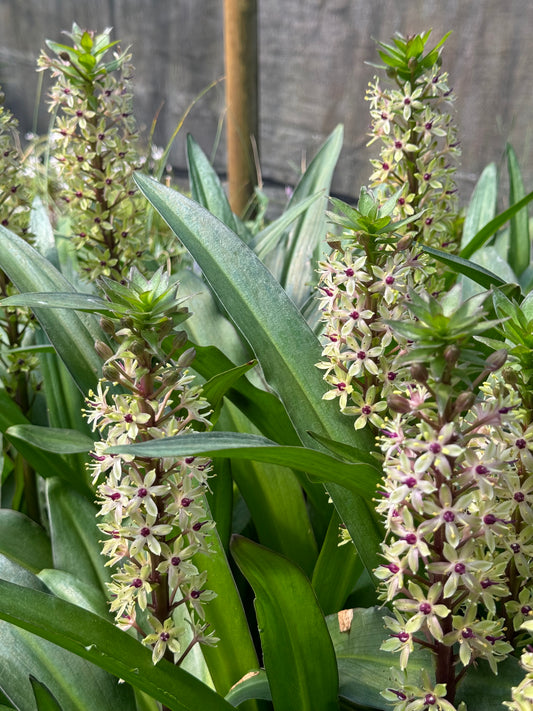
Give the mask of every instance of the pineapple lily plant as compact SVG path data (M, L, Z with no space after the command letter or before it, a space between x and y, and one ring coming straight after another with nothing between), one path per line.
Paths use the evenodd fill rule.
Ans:
M7 672L0 680L0 707L10 709L219 709L324 711L356 708L401 711L475 711L502 706L521 711L531 705L531 641L533 530L532 269L526 194L512 147L507 149L511 204L503 213L487 210L486 195L498 187L492 166L484 172L464 216L460 209L454 177L459 151L448 78L440 59L446 37L430 50L430 32L379 44L382 74L369 84L371 174L354 205L326 198L343 137L340 127L330 135L300 180L283 214L266 226L262 217L247 223L232 213L218 177L194 139L187 140L192 199L140 171L142 151L129 106L130 57L112 43L108 29L99 36L74 26L70 46L49 42L39 67L52 70L51 107L56 119L49 141L48 192L32 203L22 187L29 184L14 148L8 148L4 194L0 246L4 368L0 422L4 445L0 521L0 655ZM9 368L16 358L31 359L32 368ZM12 125L8 113L0 128L9 140ZM496 256L502 266L497 275L489 267Z

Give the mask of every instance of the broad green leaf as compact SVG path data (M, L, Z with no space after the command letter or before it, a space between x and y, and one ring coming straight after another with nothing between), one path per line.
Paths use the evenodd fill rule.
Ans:
M307 198L289 207L278 217L270 223L262 230L256 234L249 245L262 261L273 250L278 247L280 241L283 236L292 223L304 213L315 201L321 197L320 192Z
M152 663L151 652L139 642L104 619L77 606L45 593L1 580L0 585L0 618L43 638L93 663L150 695L173 711L197 711L202 708L211 711L228 711L233 708L220 696L192 676L163 659L155 667ZM106 701L98 707L100 711L106 710L121 711L117 705L108 706ZM84 680L81 676L77 683L71 682L73 692ZM123 707L125 711L131 711L132 705ZM94 686L92 693L95 697L98 688ZM65 673L68 663L61 671ZM64 705L60 699L65 711L69 711Z
M257 364L254 360L249 362L213 376L203 385L202 394L209 402L213 411L210 417L212 424L216 423L224 397L237 381L241 379L243 375Z
M198 144L191 135L187 135L187 157L191 194L192 198L202 205L232 230L237 233L237 225L226 195L219 179L209 160Z
M16 707L25 711L38 711L30 680L31 675L47 686L61 705L63 711L95 710L102 711L131 711L133 700L131 690L127 685L118 683L117 679L85 660L74 656L68 652L20 627L10 624L0 611L0 687L14 703ZM19 599L17 604L28 618L39 613L31 607L30 597L33 592L47 599L54 599L42 582L28 571L0 557L0 584L15 589ZM0 607L3 611L8 600L1 592L0 597ZM58 621L52 616L48 622L54 626Z
M14 441L23 441L40 449L58 454L87 453L93 449L94 441L89 437L75 430L40 426L28 424L21 424L10 427L6 432L7 436Z
M303 485L307 491L313 486L307 481L299 481L297 474L285 466L262 462L256 462L231 458L231 474L250 512L260 543L271 549L284 555L290 560L300 566L309 577L312 573L317 555L317 547L310 520L308 507L314 502L312 497L304 498ZM246 417L235 408L232 403L227 403L221 424L231 431L258 434ZM300 480L306 480L305 475L300 475Z
M43 307L57 309L63 309L96 313L107 315L112 315L113 311L110 309L109 302L96 295L91 294L66 292L33 292L19 294L3 299L0 303L1 306L14 306L36 308Z
M85 496L92 495L88 487L79 475L63 457L55 453L46 452L22 439L13 437L13 445L20 454L37 473L44 477L58 477L70 482L72 486ZM11 441L6 431L12 427L21 426L29 426L30 424L18 407L9 397L4 390L0 388L0 431L4 433L7 439Z
M509 264L515 273L519 276L527 269L531 261L531 246L529 230L529 219L528 210L524 208L513 216L510 221L510 238L508 258ZM506 148L509 179L509 203L513 205L525 197L525 191L516 153L509 143Z
M398 655L380 650L381 643L388 637L383 620L384 616L390 615L390 611L376 608L357 608L352 610L345 610L338 614L328 616L327 624L335 649L339 672L340 688L340 695L353 703L380 709L387 707L380 693L392 684L391 668L398 666ZM410 679L415 684L422 670L432 668L431 654L417 649L409 658L408 670L410 674Z
M363 449L372 449L373 443L370 434L363 431L355 432L349 418L343 417L335 405L321 399L325 389L322 377L315 365L320 359L321 350L319 342L292 301L257 257L233 232L193 201L143 175L136 174L135 179L140 188L187 248L200 267L223 305L250 344L263 370L266 380L278 394L301 440L312 446L309 430ZM328 490L345 523L353 534L353 539L366 566L370 571L379 565L378 551L382 537L368 503L332 483Z
M34 573L38 572L43 568L52 566L52 555L50 541L44 529L39 525L22 513L9 509L0 509L0 553L19 565Z
M461 242L461 249L464 249L481 229L494 218L496 211L496 205L498 189L498 181L497 168L495 163L491 163L485 167L475 187L468 206L465 217Z
M85 393L95 386L101 367L100 359L94 350L94 339L91 334L96 328L93 316L89 317L93 320L90 332L88 325L90 319L84 321L75 313L62 309L52 311L46 308L35 308L35 315L80 389ZM75 290L56 268L33 248L19 237L0 225L0 266L20 292L67 292L75 295Z
M349 595L355 586L364 569L362 562L355 549L354 545L348 542L341 545L340 528L341 522L338 514L334 509L312 576L312 585L320 605L325 615L337 612L343 608Z
M233 536L231 549L237 563L255 591L255 606L261 639L264 663L276 711L317 711L336 711L338 707L338 678L335 656L324 618L310 584L300 569L281 556L245 538Z
M503 702L511 700L511 688L516 686L524 679L524 672L516 658L510 657L498 664L498 675L494 675L486 661L481 659L478 664L470 667L465 677L458 686L456 702L465 701L468 711L484 711L503 708Z
M225 698L232 706L237 707L246 700L253 699L259 699L268 701L272 700L268 679L265 669L251 671L235 684Z
M53 228L51 224L48 211L39 196L36 196L33 201L30 216L29 230L33 236L33 243L36 249L55 267L59 269L59 261L55 241Z
M101 616L107 619L111 619L107 602L101 590L84 582L72 574L65 571L52 568L45 568L38 573L38 577L55 596L72 603Z
M220 694L225 695L234 683L251 669L257 667L258 662L244 610L227 557L216 531L214 531L209 538L213 551L211 555L197 555L194 560L199 570L207 571L209 588L217 592L217 597L210 601L205 607L206 620L220 640L216 647L203 647L202 651L216 689ZM247 707L247 711L251 711L256 707L252 704Z
M58 479L51 479L46 482L54 567L71 573L77 578L107 594L106 582L110 581L110 573L101 554L101 534L97 526L96 507Z
M214 432L209 432L186 434L127 445L118 445L107 448L110 453L128 453L152 458L181 456L194 454L208 456L225 456L235 459L248 459L282 465L305 472L323 482L333 482L369 498L373 497L380 470L377 464L347 462L317 450L303 447L290 447L279 445L259 435L237 432Z
M283 405L276 396L251 384L246 378L241 378L233 384L232 388L228 391L227 396L266 437L281 443L296 446L300 444L298 437ZM213 346L201 347L189 342L184 348L194 346L196 355L193 365L195 371L208 380L214 375L236 367L219 349Z
M47 687L42 683L30 675L30 683L31 683L38 711L63 711L57 700Z
M529 204L533 198L533 190L506 210L499 214L482 228L468 243L466 246L461 249L459 256L465 259L470 257L488 241L497 230Z

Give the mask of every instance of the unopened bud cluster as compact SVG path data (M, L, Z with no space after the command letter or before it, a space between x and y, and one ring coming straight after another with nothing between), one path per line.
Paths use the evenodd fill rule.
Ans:
M197 554L209 552L209 534L214 527L205 500L211 469L211 460L193 456L155 458L107 453L108 447L177 436L209 426L208 405L187 369L193 355L189 350L178 360L162 356L162 342L169 334L173 311L178 320L183 320L183 310L169 295L174 290L159 272L152 292L154 307L166 300L170 305L170 316L160 312L143 327L142 320L147 317L146 303L152 284L136 273L130 299L127 286L107 284L108 296L134 300L135 284L143 301L137 318L132 308L127 317L106 320L106 332L113 332L117 347L114 353L109 345L98 341L97 350L105 359L104 372L108 382L102 381L87 399L86 417L103 438L95 444L91 474L96 484L102 522L98 525L105 536L103 551L114 571L110 585L111 605L118 626L124 629L134 627L142 636L143 643L152 648L154 664L165 655L179 664L196 643L213 644L217 641L207 630L203 605L215 596L206 586L206 574L197 567ZM183 331L174 333L171 350L179 349L187 339Z

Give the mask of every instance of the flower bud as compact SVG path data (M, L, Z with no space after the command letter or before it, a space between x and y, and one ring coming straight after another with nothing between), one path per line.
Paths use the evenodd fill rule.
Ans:
M411 245L413 241L413 236L411 235L405 235L399 239L396 245L396 250L399 251L403 251L409 248Z
M178 360L177 365L180 369L186 368L191 365L195 357L196 353L195 349L192 347L182 353Z
M426 383L428 379L428 371L426 367L421 363L413 363L410 368L410 373L412 378L416 381L422 383Z
M390 410L394 412L402 413L407 413L411 411L411 406L409 400L406 398L397 394L392 394L387 397L387 404Z
M471 408L475 401L475 394L469 391L465 391L458 396L455 401L453 408L453 417Z
M508 353L506 349L499 349L488 356L485 362L488 369L493 372L499 370L505 363L507 359Z
M452 367L456 364L460 354L460 349L457 345L453 344L446 347L444 351L444 357L448 365Z
M115 336L115 326L112 320L106 317L101 317L100 322L100 326L103 331L107 334L111 336Z
M114 353L110 346L103 341L97 340L94 345L96 353L104 360L106 361L113 357Z

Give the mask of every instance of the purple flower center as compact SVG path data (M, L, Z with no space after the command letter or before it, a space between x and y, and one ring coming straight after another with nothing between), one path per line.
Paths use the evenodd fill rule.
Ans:
M410 637L409 633L405 632L402 632L398 634L397 637L400 641L400 642L405 643L408 641L409 641Z
M389 170L390 166L387 162L383 162L382 165L382 169L385 171Z
M361 409L362 414L367 416L371 414L372 412L372 408L368 405L364 405Z
M360 315L358 311L356 310L355 310L350 313L350 318L354 319L352 320L356 320L358 319Z
M337 389L342 392L343 391L345 390L347 386L346 383L342 382L340 382L336 384Z
M416 486L417 482L416 478L412 477L408 477L405 481L404 479L404 483L408 488L412 488Z
M128 423L134 422L133 421L133 416L129 413L124 416L124 421Z
M417 538L416 534L412 533L410 533L406 535L404 540L409 544L412 545L416 544L417 540Z
M529 614L532 610L531 606L527 605L525 605L521 607L521 613L524 615L529 615Z
M362 350L361 350L357 352L357 357L358 359L363 360L366 358L366 352Z
M461 562L457 563L456 563L454 567L454 571L460 575L464 574L466 570L466 566Z
M111 494L109 498L114 501L116 501L121 498L121 494L118 492L113 492L115 493Z
M443 513L443 520L446 522L453 522L455 519L455 515L452 510L448 510Z
M194 524L192 528L196 532L200 531L205 522L198 522Z
M185 458L185 463L188 464L192 464L194 462L195 458L194 456L190 457Z
M511 550L515 553L519 553L521 549L521 547L519 543L512 543L510 546Z
M429 446L429 451L434 454L441 452L442 448L440 444L437 442L432 442Z
M170 561L173 566L179 566L181 562L181 558L179 556L175 556L171 558L171 561Z
M462 630L461 634L464 639L468 639L473 637L475 635L474 634L471 628L467 627Z
M522 438L515 440L515 446L519 449L525 449L527 445L526 440Z
M411 103L411 99L409 97L405 97L403 102L405 106L406 105L410 105Z
M141 528L140 533L143 537L147 537L149 536L151 532L150 528L145 526Z
M164 631L162 632L161 632L159 636L161 640L165 642L169 640L170 636L170 635L168 632Z
M139 578L135 578L137 579L132 580L131 585L132 587L137 588L137 589L142 587L143 583L143 581Z
M143 498L147 496L148 495L148 491L146 488L142 487L138 489L137 494L138 497Z
M430 693L426 694L426 695L424 699L424 703L428 705L433 705L435 704L437 700L435 696Z
M199 599L201 594L201 591L197 590L192 590L190 594L190 597L193 599Z
M400 149L404 146L403 145L402 141L398 140L396 140L394 144L395 148Z
M524 501L525 497L524 493L520 491L519 491L515 493L513 497L515 501L519 502L519 503Z
M420 604L419 609L420 612L426 615L430 613L432 609L432 605L427 602L424 602Z
M425 125L425 129L429 131L432 129L432 122L426 122Z
M484 516L483 521L486 525L493 525L497 520L496 516L493 514L488 514Z
M183 497L181 500L181 504L183 507L187 507L191 504L193 503L193 499L187 497Z
M390 276L388 276L385 278L385 282L387 285L391 285L393 284L395 280L394 277Z
M497 584L496 583L487 578L488 579L485 579L480 582L481 586L483 589L487 589L493 585Z
M390 370L387 374L387 378L389 381L393 381L396 379L397 375L395 372L391 371Z
M347 268L345 271L345 275L349 277L355 276L354 275L354 270L351 268Z
M384 565L383 567L388 568L391 573L396 574L397 574L400 570L399 566L393 563L389 563L391 564Z
M423 178L426 182L430 180L431 178L431 174L429 173L425 173L423 177Z

